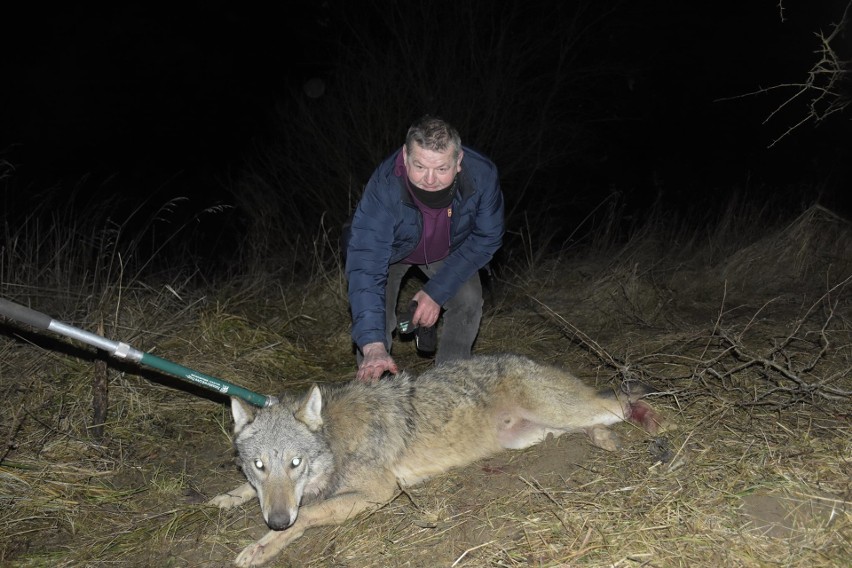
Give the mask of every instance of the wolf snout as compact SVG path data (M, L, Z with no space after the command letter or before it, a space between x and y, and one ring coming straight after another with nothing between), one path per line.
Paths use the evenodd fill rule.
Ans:
M287 529L295 522L296 516L295 514L291 514L287 510L283 511L272 511L265 520L270 529L278 531Z

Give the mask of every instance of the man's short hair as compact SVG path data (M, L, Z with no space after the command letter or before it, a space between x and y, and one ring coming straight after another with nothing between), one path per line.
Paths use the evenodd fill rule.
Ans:
M428 115L424 115L410 126L407 133L405 144L407 154L411 156L412 144L415 143L425 149L437 152L444 152L449 148L454 148L453 157L457 161L461 148L461 139L457 130L447 122L441 118Z

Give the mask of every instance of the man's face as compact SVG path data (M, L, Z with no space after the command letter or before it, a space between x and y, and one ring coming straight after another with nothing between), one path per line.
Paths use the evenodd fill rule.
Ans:
M442 152L437 152L426 149L413 142L410 157L403 147L404 162L409 180L417 187L426 191L438 191L451 185L457 173L461 171L461 163L463 156L463 151L459 150L458 160L454 159L454 149L450 148Z

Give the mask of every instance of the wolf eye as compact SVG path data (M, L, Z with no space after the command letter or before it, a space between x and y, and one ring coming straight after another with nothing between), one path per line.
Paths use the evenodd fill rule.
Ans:
M297 468L302 462L302 458L297 457L292 459L291 463L291 467L293 468Z
M260 459L256 459L254 462L255 467L259 470L263 470L264 468L264 462Z

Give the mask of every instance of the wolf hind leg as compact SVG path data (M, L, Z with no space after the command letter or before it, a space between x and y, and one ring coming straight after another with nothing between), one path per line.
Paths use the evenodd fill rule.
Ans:
M651 405L643 400L636 400L628 403L626 414L628 421L640 427L647 432L651 434L656 434L671 430L675 430L677 426L674 422L654 409Z
M586 428L585 431L591 443L595 446L604 450L613 452L619 450L621 447L621 441L618 435L605 426L596 426L594 427Z
M586 432L592 445L608 451L618 450L620 446L619 436L606 427L625 421L640 427L647 433L655 434L667 428L668 422L647 402L637 399L635 394L602 394L578 382L565 381L555 388L546 388L530 389L518 394L514 399L523 401L521 405L511 405L496 414L497 437L501 445L508 449L518 449L528 447L541 441L549 434L559 435L571 432Z
M625 420L630 423L640 428L648 434L655 435L667 431L676 429L676 424L655 410L651 405L644 401L639 400L625 403ZM607 451L615 451L621 448L621 438L607 427L598 425L584 429L592 444Z
M226 509L241 505L257 496L255 489L249 483L245 483L234 489L225 493L218 495L207 502L208 505L215 506L224 509Z

